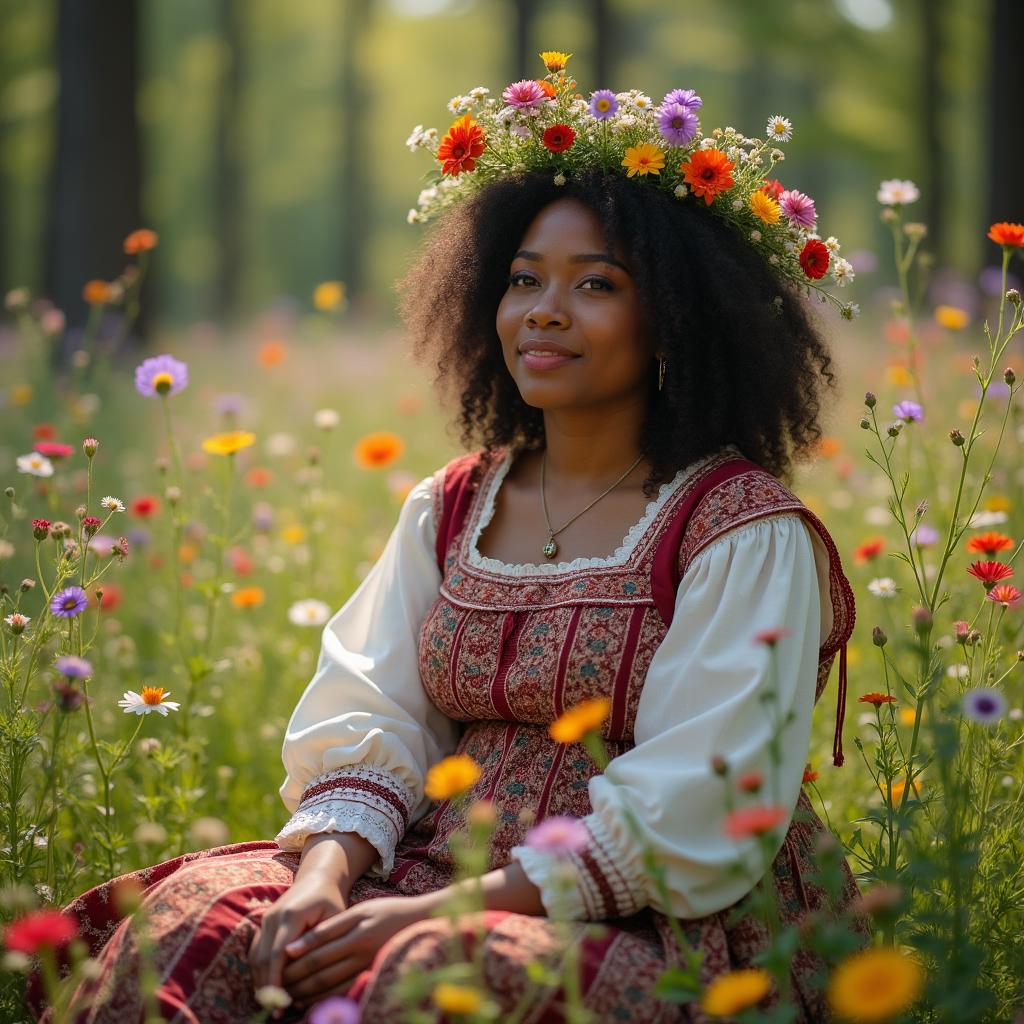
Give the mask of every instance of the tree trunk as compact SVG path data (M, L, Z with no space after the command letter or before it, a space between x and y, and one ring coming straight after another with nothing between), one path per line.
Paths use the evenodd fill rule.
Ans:
M591 21L593 26L594 52L593 59L595 88L611 88L611 16L608 0L591 0Z
M990 71L988 78L989 145L985 163L988 169L988 223L1007 221L1024 222L1024 135L1020 130L1020 101L1024 93L1024 62L1020 54L1020 41L1024 34L1024 7L1019 0L993 0ZM990 243L985 239L985 245L991 259Z
M945 236L945 222L944 217L947 180L941 137L940 113L946 107L939 68L942 52L941 28L945 5L944 0L920 0L922 43L921 77L922 145L927 178L924 189L924 217L928 227L928 246L940 265L944 262L943 251Z
M137 0L58 0L57 63L60 80L57 125L56 161L51 184L52 203L47 235L47 291L73 324L84 322L87 310L81 295L83 284L91 278L114 279L127 263L122 241L129 232L141 226L140 204L141 162L135 108L137 77Z
M514 43L514 77L518 80L536 77L536 55L533 51L531 42L536 0L514 0L515 20L513 37Z
M221 30L228 54L228 62L221 79L218 118L215 186L217 191L216 215L220 262L216 300L220 321L226 324L237 312L242 248L239 134L240 100L243 46L238 0L221 0Z
M367 199L372 191L368 188L359 154L364 151L365 117L363 112L370 108L359 71L358 58L371 14L372 3L367 0L353 0L347 5L340 56L341 66L340 86L342 101L339 105L343 119L341 127L342 137L341 168L342 212L341 267L347 293L356 302L363 283L363 270L369 209Z

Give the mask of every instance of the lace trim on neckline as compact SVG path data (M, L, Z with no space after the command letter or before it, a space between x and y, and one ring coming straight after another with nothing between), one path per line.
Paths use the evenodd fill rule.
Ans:
M493 474L482 506L476 518L476 525L465 547L470 565L493 574L519 577L560 575L584 569L618 567L626 564L639 542L669 499L683 482L704 465L718 457L722 453L715 453L704 457L679 470L674 478L662 484L656 496L647 505L642 518L629 529L622 542L611 555L603 557L582 556L567 562L547 563L506 563L482 554L477 546L481 534L493 518L497 493L513 461L514 450L510 448ZM724 449L740 454L732 445Z

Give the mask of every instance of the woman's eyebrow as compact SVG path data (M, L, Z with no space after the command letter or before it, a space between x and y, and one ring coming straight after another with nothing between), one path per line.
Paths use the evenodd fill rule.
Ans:
M619 268L629 274L628 268L620 261L610 254L604 253L583 253L569 257L569 263L605 263ZM512 257L538 262L543 262L543 256L535 251L521 250Z

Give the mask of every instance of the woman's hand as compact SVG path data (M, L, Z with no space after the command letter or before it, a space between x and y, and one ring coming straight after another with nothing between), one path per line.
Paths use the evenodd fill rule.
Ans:
M328 874L310 872L297 877L292 885L264 915L260 928L253 940L249 952L249 963L255 990L267 985L282 987L282 973L287 959L285 946L313 927L334 917L346 909L346 901L336 879Z
M378 950L394 935L407 926L431 916L432 900L425 896L373 898L359 903L314 927L300 938L287 944L286 951L293 960L285 966L282 977L284 987L300 1007L331 995L344 995L359 973L370 966Z

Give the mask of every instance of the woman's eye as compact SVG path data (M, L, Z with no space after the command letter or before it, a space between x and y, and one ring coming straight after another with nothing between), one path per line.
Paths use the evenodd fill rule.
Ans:
M611 282L601 278L589 278L580 284L581 289L590 286L589 290L613 290Z
M535 283L536 279L529 273L520 271L510 275L509 282L510 286L515 287L530 283Z

